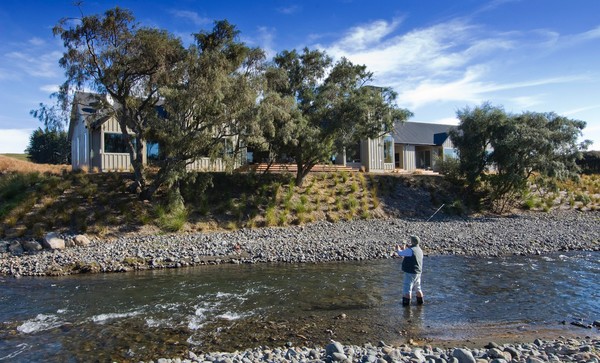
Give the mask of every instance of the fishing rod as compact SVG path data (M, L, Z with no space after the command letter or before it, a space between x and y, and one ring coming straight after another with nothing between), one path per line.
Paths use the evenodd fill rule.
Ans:
M428 221L432 219L430 218L432 218L443 208L445 204L442 204L429 218L426 222L430 222Z

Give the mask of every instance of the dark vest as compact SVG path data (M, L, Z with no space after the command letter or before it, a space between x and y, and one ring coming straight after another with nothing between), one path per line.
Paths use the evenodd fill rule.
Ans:
M402 263L402 271L409 273L416 274L422 272L423 258L423 252L419 246L410 247L413 252L413 256L408 257L404 257Z

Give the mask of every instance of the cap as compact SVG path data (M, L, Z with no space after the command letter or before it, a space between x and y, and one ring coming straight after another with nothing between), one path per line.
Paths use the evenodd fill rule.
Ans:
M411 243L413 246L417 246L420 242L420 238L419 237L415 235L411 235L410 237Z

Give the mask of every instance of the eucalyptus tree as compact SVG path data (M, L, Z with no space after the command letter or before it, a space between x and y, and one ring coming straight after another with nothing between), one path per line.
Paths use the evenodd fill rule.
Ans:
M131 12L127 10L116 7L100 15L83 16L79 19L62 18L53 29L53 33L63 40L65 51L60 61L60 65L65 71L66 80L61 87L60 94L63 101L67 100L73 89L90 89L100 94L109 95L113 102L104 102L95 112L100 115L114 117L118 122L129 150L131 162L134 170L134 185L139 192L146 187L143 159L149 120L156 114L160 98L160 88L171 82L172 71L183 58L185 53L180 40L164 30L139 26Z
M191 45L186 51L186 56L174 72L177 80L160 91L164 97L163 113L152 119L152 138L159 142L160 156L157 164L160 168L152 185L147 189L145 197L149 198L162 184L172 185L180 180L185 174L187 165L196 161L199 157L208 156L212 159L220 158L230 168L239 161L239 153L251 124L255 122L258 94L261 83L261 68L264 58L263 50L248 47L238 39L239 31L226 20L216 21L212 31L195 33L196 44ZM178 188L170 188L179 197Z
M396 94L389 88L374 87L368 86L373 80L373 74L363 65L356 65L344 58L334 63L326 53L306 48L300 53L295 50L282 52L274 57L273 63L265 73L266 87L260 106L259 113L260 135L254 142L262 145L281 157L291 158L297 164L296 185L300 186L314 165L327 160L347 146L363 138L376 137L392 129L394 122L402 122L412 115L409 110L401 109L394 104Z

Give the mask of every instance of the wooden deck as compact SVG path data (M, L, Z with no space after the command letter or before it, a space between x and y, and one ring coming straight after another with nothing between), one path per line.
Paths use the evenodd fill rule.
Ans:
M268 172L282 173L286 172L293 173L297 172L297 164L287 164L275 163L270 165L270 166L266 163L261 163L259 164L250 165L249 169L259 173L265 172L268 168ZM316 164L311 170L311 172L337 172L341 171L352 172L358 172L359 169L341 165L323 164Z

